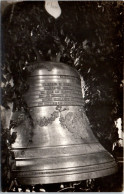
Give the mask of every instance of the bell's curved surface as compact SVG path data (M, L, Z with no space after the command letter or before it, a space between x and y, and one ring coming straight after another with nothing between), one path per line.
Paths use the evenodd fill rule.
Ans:
M73 68L61 63L46 62L37 64L39 67L33 71L28 79L29 87L30 85L28 92L23 96L29 108L30 114L33 120L33 127L31 126L29 117L22 111L14 113L12 119L19 120L19 125L11 132L17 132L17 137L15 142L12 146L12 150L15 152L16 167L13 171L13 176L17 178L18 182L22 184L44 184L76 181L96 178L109 175L117 171L117 167L114 158L103 147L96 138L91 130L90 125L85 113L83 106L83 101L81 89L81 81L78 72Z

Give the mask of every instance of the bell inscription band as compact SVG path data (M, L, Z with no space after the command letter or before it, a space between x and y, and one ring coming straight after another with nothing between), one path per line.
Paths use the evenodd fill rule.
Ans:
M13 113L12 119L20 118L20 123L16 128L12 129L12 132L17 132L17 137L14 144L12 146L12 150L15 154L16 166L13 170L12 173L19 183L24 185L46 184L77 181L101 177L115 173L117 170L117 166L115 160L99 142L94 135L91 128L83 107L83 102L80 77L76 69L62 63L50 62L46 62L42 63L38 63L39 67L32 72L28 78L29 90L25 93L24 98L29 108L30 114L33 120L33 128L30 124L30 121L26 114L22 111Z

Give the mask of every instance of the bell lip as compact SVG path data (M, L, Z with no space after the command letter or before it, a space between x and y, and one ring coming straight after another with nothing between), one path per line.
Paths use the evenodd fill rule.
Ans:
M80 79L80 75L78 71L77 71L75 67L73 67L61 62L60 62L44 61L40 62L39 60L39 62L35 62L31 63L29 67L35 65L33 64L37 64L36 68L32 71L34 72L31 72L30 76L32 77L33 76L68 76L75 77L79 79Z
M58 184L70 182L75 182L82 181L90 179L95 179L109 176L118 172L118 168L116 163L115 161L115 165L110 168L106 169L102 169L98 172L94 171L92 171L88 173L86 172L82 173L78 172L77 174L71 174L58 176L54 176L48 177L47 175L43 177L41 176L37 177L33 176L35 177L16 177L17 180L19 184L25 185L29 185L44 184L44 185L47 184Z

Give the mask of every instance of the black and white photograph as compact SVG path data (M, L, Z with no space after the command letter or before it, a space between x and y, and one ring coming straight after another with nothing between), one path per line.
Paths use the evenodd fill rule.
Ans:
M110 192L124 192L123 171L123 139L124 135L123 128L123 88L124 84L123 69L123 21L124 1L85 1L35 0L1 0L0 42L1 48L1 55L0 59L1 63L0 71L1 75L1 111L0 148L1 152L0 187L0 192Z

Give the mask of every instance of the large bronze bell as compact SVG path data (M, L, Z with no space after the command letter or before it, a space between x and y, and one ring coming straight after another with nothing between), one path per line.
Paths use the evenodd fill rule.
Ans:
M76 69L62 63L52 62L38 63L38 68L34 70L28 78L29 88L28 92L23 96L29 108L30 114L33 120L33 127L31 126L29 117L22 111L13 113L12 119L18 119L20 123L17 128L12 129L12 132L17 132L17 137L14 144L12 146L12 151L14 151L16 163L16 168L12 170L13 176L17 179L20 184L45 184L77 181L101 177L109 175L117 171L116 163L112 155L108 153L96 138L91 130L89 122L83 107L83 102L80 77Z

